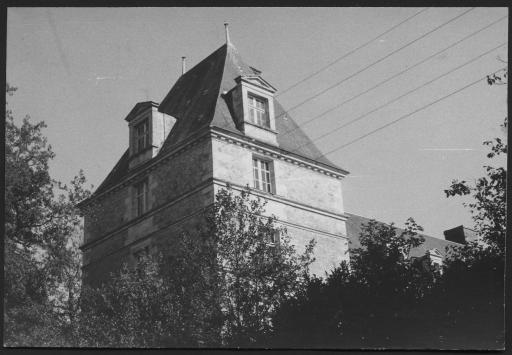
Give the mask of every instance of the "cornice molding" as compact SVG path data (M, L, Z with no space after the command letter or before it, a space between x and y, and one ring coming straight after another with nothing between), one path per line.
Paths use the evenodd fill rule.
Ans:
M80 248L83 252L84 251L105 240L116 234L121 232L135 225L145 219L151 217L157 213L173 205L194 194L198 193L212 184L212 179L210 178L200 183L196 186L188 191L161 205L156 207L137 217L119 226L115 229L108 232L104 235L81 245Z
M284 197L284 196L262 192L262 191L252 188L250 188L250 193L261 198L281 203L310 212L326 216L332 218L337 219L344 222L348 219L347 215L338 213L331 211L308 205L301 202L295 201ZM216 178L213 178L213 183L223 187L229 187L239 191L245 190L247 188L242 185L233 183L228 181Z
M241 146L276 159L279 159L287 162L337 179L342 179L349 173L341 169L337 169L318 162L314 162L309 159L282 149L240 134L233 133L217 127L212 126L198 132L196 136L188 139L185 143L180 143L174 147L170 146L154 158L136 167L129 171L127 176L118 183L97 195L94 195L78 204L80 208L85 207L93 201L101 200L107 196L112 194L146 176L150 172L154 170L161 164L183 153L205 139L212 138Z
M278 147L272 146L268 144L251 138L226 131L217 127L212 127L211 133L212 137L222 141L226 141L258 152L262 154L283 160L288 162L317 172L329 176L339 179L343 179L349 173L341 169L337 169L318 162L314 162L307 158L289 152Z

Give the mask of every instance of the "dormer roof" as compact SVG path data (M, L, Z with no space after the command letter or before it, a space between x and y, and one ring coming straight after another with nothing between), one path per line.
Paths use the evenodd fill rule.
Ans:
M157 107L160 105L159 104L152 101L144 101L146 102L141 102L137 103L134 107L125 118L126 121L129 122L139 114L146 110L147 108L152 107Z

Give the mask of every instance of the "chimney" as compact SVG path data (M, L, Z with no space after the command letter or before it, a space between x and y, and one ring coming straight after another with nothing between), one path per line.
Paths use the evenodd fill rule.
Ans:
M229 44L230 43L229 32L229 26L228 28L229 24L228 23L224 23L225 29L226 44Z
M445 240L451 241L456 243L465 244L478 238L477 234L472 229L466 228L461 224L460 226L444 231Z
M184 55L182 58L182 75L185 74L186 70L186 58Z

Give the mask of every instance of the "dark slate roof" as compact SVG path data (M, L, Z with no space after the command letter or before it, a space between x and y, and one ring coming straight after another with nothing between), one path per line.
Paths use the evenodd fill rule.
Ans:
M101 193L118 182L121 181L124 176L128 173L129 163L129 149L127 149L116 164L112 170L105 179L99 186L93 194L96 195Z
M177 121L163 145L160 154L182 142L196 133L207 127L217 127L239 135L244 135L236 127L227 103L222 94L231 90L236 84L235 79L241 75L261 75L260 71L244 63L233 44L224 44L211 54L179 78L159 106L159 111L175 117ZM325 157L303 131L285 111L278 101L274 98L274 108L276 120L277 140L280 149L332 167L344 171ZM94 193L96 195L106 190L120 181L128 172L128 150L123 155L114 168ZM158 105L153 102L149 101L136 104L127 117L127 121L132 116L149 105Z
M232 116L227 103L221 94L233 89L236 84L235 79L241 75L256 75L260 72L244 63L233 44L225 44L218 49L182 76L160 104L159 110L176 118L178 121L169 136L165 144L167 146L173 146L206 126L217 127L238 134L243 134L236 128L235 120ZM281 149L330 166L339 169L335 164L323 156L314 144L288 114L284 115L285 111L278 101L274 98L274 106L276 121L277 141Z
M362 226L368 223L372 219L348 213L345 213L348 218L346 222L347 231L347 235L349 239L349 251L352 249L360 248L361 246L359 238L362 230ZM461 246L461 244L456 243L442 239L436 238L423 234L420 235L426 240L419 246L411 250L410 255L412 257L423 257L427 251L436 248L445 258L446 254L446 246ZM400 233L404 229L397 228L397 232ZM384 222L378 222L384 224Z

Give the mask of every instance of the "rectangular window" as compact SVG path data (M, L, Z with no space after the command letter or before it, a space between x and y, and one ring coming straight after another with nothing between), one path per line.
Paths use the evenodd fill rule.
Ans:
M270 243L273 245L279 245L280 236L280 232L277 230L272 233Z
M266 128L270 128L270 120L268 112L268 104L266 99L249 94L248 97L248 105L250 120L255 124Z
M253 157L253 168L254 188L270 193L274 193L275 189L273 187L273 165L271 161L267 161L256 158Z
M136 146L135 152L138 153L144 150L148 147L149 147L149 121L150 120L146 119L145 120L138 124L134 127L135 137L135 148Z
M147 179L139 183L134 186L135 190L135 204L136 216L139 216L146 212L148 207L148 181Z

